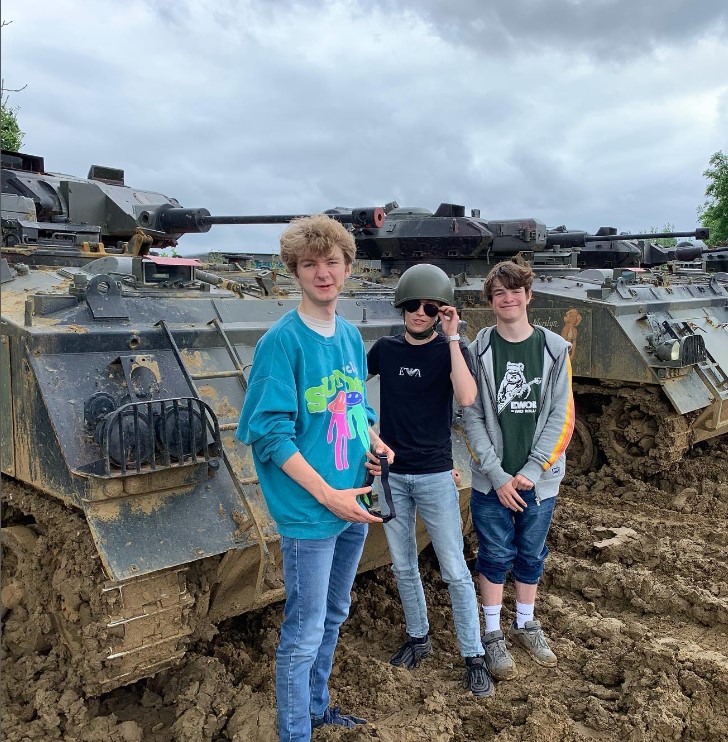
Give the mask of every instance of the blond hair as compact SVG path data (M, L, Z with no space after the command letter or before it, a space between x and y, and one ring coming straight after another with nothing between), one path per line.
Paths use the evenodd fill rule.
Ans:
M355 258L356 250L354 237L341 223L324 214L318 214L293 220L280 237L280 257L290 272L295 275L299 261L305 258L316 258L327 257L335 252L336 247L340 247L343 253L346 265L350 266Z

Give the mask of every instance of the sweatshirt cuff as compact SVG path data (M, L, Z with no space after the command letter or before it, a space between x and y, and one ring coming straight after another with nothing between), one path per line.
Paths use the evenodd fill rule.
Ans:
M288 459L299 451L295 444L291 441L284 441L271 455L271 459L280 469Z
M540 480L544 470L537 462L527 461L520 471L519 473L535 484Z
M510 481L513 477L502 469L503 468L499 466L488 472L487 475L494 489L498 489Z

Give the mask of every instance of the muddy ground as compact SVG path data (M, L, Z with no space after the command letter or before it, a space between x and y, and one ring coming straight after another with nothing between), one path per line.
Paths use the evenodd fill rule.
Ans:
M492 699L476 699L463 692L447 591L439 578L435 558L429 549L422 555L435 651L414 673L391 667L386 660L402 639L402 621L394 582L388 567L357 578L351 617L344 626L331 682L334 702L369 719L369 724L354 730L320 729L314 740L380 740L396 742L488 740L725 740L728 734L728 441L701 445L663 476L645 482L606 467L589 475L565 480L549 542L551 550L536 611L560 660L555 671L538 667L519 649L512 650L521 672L516 680L499 683ZM56 647L13 658L4 650L2 672L3 738L7 740L149 741L276 740L273 663L282 606L278 605L226 622L210 642L195 645L178 668L96 698L85 698ZM513 591L507 587L505 621L512 617ZM469 557L475 553L472 538L468 542Z

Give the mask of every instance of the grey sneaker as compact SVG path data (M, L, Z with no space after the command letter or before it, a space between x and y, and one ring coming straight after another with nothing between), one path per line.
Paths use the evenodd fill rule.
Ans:
M485 660L487 668L491 676L497 680L509 680L515 678L518 673L515 661L507 649L503 633L500 629L483 634L483 642L485 653Z
M557 658L550 648L543 633L541 625L537 619L532 621L527 621L522 629L517 628L515 621L510 627L508 631L508 636L516 643L520 645L527 650L533 659L539 664L548 667L553 667L557 665Z

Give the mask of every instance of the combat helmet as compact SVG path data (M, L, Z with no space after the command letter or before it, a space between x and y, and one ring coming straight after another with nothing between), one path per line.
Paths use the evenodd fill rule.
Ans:
M447 274L437 266L423 263L412 266L402 273L395 290L394 306L399 307L405 302L412 299L428 299L441 302L451 306L454 302L454 289Z

